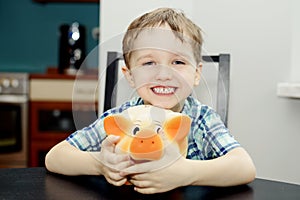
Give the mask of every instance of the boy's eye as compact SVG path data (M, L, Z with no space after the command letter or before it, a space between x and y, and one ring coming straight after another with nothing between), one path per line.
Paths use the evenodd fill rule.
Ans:
M176 60L172 62L174 63L172 64L177 65L185 65L185 62L180 60Z
M154 65L156 63L152 61L147 61L149 62L145 62L141 65L145 66Z

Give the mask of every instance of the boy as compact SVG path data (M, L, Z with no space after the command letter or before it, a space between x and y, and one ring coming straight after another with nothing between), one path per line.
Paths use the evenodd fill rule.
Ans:
M109 183L118 186L122 185L127 181L133 184L135 190L141 193L153 193L164 192L181 186L193 185L228 186L249 183L255 178L255 168L249 155L230 134L218 115L210 108L202 104L191 96L193 87L199 83L202 65L201 58L202 37L200 28L178 11L168 8L159 8L138 18L131 23L123 39L123 53L126 66L122 68L124 74L130 85L135 88L139 97L133 98L119 107L106 111L90 126L74 133L65 140L53 147L46 156L46 168L53 172L69 175L79 175L83 174L94 175L103 175ZM187 114L193 120L188 138L187 158L180 156L175 152L166 149L167 153L175 158L173 162L168 165L152 171L146 170L148 163L136 163L127 155L122 155L115 153L115 145L120 138L113 136L106 136L103 126L103 118L111 114L119 113L132 106L147 104Z

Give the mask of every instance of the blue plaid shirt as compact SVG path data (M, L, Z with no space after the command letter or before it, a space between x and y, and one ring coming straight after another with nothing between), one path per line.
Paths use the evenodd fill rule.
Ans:
M224 155L232 149L238 147L240 145L229 132L221 120L219 115L210 107L202 104L190 95L185 101L182 113L188 115L192 120L191 127L188 138L188 145L187 158L197 160L206 160L215 158ZM143 104L143 99L136 97L120 106L109 110L103 113L94 123L87 127L77 131L70 135L66 140L72 145L83 151L99 151L101 148L101 142L106 136L103 125L103 119L108 115L120 113L130 107Z

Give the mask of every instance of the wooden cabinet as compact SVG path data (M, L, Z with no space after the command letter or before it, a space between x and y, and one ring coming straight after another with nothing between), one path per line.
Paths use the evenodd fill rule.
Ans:
M29 106L30 132L29 149L29 166L32 167L44 166L44 161L46 153L56 144L64 140L72 133L89 125L97 119L97 77L93 76L84 76L83 79L69 76L53 75L32 75L30 81L30 101Z
M77 103L75 107L72 104L72 102L64 102L30 101L30 160L29 164L31 167L44 166L44 159L46 154L53 146L61 141L65 140L69 135L77 130L89 125L96 120L97 116L94 105L87 103Z
M60 120L72 120L71 118L65 119L62 117L62 113L67 112L72 112L72 104L64 102L35 102L31 101L30 104L30 159L29 163L30 167L44 166L44 159L46 154L50 149L52 147L59 142L65 139L74 130L73 128L68 131L64 131L60 126Z

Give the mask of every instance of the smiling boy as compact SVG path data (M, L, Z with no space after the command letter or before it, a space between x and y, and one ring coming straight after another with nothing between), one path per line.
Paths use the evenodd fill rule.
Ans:
M119 186L128 181L132 183L136 191L143 193L153 193L164 192L181 186L192 185L229 186L248 183L255 179L255 168L249 155L232 136L221 120L218 114L208 106L202 104L191 96L194 86L199 84L202 66L201 59L201 51L202 41L201 30L181 12L168 8L159 8L138 18L131 23L123 39L123 53L126 66L122 68L123 72L131 87L135 88L138 95L120 106L107 111L100 116L98 120L86 128L77 131L50 150L46 157L46 168L53 172L70 175L79 175L83 174L96 175L103 175L109 183ZM188 138L187 157L178 156L177 152L166 150L169 156L174 158L172 163L158 169L149 170L146 163L136 163L127 155L123 155L115 153L115 145L120 138L113 136L106 136L103 126L103 118L109 115L119 113L133 106L142 104L147 104L186 114L193 120Z
M198 85L200 78L200 73L202 65L200 61L198 63L193 57L192 50L188 43L180 41L173 33L168 25L161 25L148 29L142 30L136 39L132 48L129 53L125 52L125 58L126 66L122 68L125 75L131 86L131 87L136 88L137 92L142 98L145 104L149 104L178 112L180 112L183 106L185 100L191 93L194 85ZM130 57L126 55L130 53ZM159 37L159 40L154 39Z

